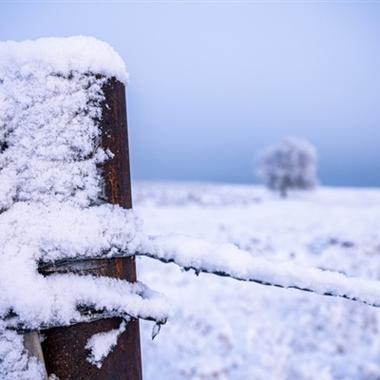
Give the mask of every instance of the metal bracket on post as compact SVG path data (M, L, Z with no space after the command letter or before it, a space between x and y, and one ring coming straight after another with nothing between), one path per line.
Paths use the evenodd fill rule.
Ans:
M44 331L45 339L42 343L42 347L48 374L54 373L62 380L102 379L113 380L138 380L142 379L139 325L139 320L132 320L128 322L126 330L118 339L118 344L104 361L100 369L87 361L88 352L85 348L87 340L94 334L118 328L121 322L121 318L110 318L87 323L81 323L68 327L57 327ZM99 168L102 172L104 183L104 191L105 201L126 208L132 208L126 110L125 89L124 85L114 78L107 80L103 87L105 99L102 106L102 118L100 122L100 128L102 133L101 142L104 149L108 149L115 155ZM114 277L127 280L132 282L136 281L136 269L134 256L127 258L119 258L97 261L93 260L84 267L80 266L77 270L71 266L70 271L102 276Z
M23 339L24 337L24 347L28 353L28 356L37 358L37 359L41 364L44 370L44 380L48 380L48 376L46 371L46 367L43 354L41 345L40 334L36 331L32 331L24 334Z

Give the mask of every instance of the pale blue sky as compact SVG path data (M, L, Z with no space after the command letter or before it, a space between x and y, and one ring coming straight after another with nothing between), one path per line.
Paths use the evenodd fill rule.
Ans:
M0 39L24 40L45 36L91 35L111 43L125 59L131 75L128 90L128 110L133 178L143 179L167 179L239 182L254 182L253 159L258 150L285 136L304 136L316 145L320 156L320 176L322 183L330 185L365 186L380 186L380 2L216 2L94 2L0 2Z

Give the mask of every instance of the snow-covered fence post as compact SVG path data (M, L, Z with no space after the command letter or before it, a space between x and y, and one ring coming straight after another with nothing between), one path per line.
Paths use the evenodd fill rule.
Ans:
M94 334L118 328L121 322L120 318L98 320L90 323L81 323L68 327L57 327L43 332L46 337L42 345L48 373L53 373L61 379L121 379L136 380L142 378L139 329L139 321L133 319L127 323L126 331L118 338L118 344L105 360L100 369L88 362L88 352L85 348L87 340ZM105 98L102 107L102 118L100 122L100 128L102 132L101 143L105 150L109 149L114 156L100 167L104 181L104 199L110 203L117 204L125 208L132 208L127 129L125 91L124 85L114 78L110 78L103 84L103 91ZM135 257L121 258L90 260L82 261L58 268L58 272L74 272L84 274L90 274L121 278L132 282L136 281Z

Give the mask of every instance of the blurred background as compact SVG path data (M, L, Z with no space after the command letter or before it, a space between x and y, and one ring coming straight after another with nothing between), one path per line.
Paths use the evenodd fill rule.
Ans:
M0 40L21 40L47 36L92 35L113 45L126 61L130 74L128 93L128 114L133 178L151 180L220 181L234 183L256 183L258 178L254 175L255 156L259 150L286 136L305 137L315 145L319 158L319 178L324 185L373 187L380 185L380 113L378 103L380 83L380 2L319 2L195 1L57 2L14 1L0 3Z

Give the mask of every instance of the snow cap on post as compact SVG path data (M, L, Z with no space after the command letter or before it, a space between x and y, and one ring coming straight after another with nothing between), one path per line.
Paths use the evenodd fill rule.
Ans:
M51 68L49 71L66 76L74 71L84 73L94 73L103 75L107 77L114 77L126 85L128 78L128 74L125 63L118 53L108 44L92 37L82 36L73 36L71 37L51 37L19 42L13 41L0 42L0 54L1 58L0 69L0 77L3 70L16 66L26 71L35 71L37 67Z

